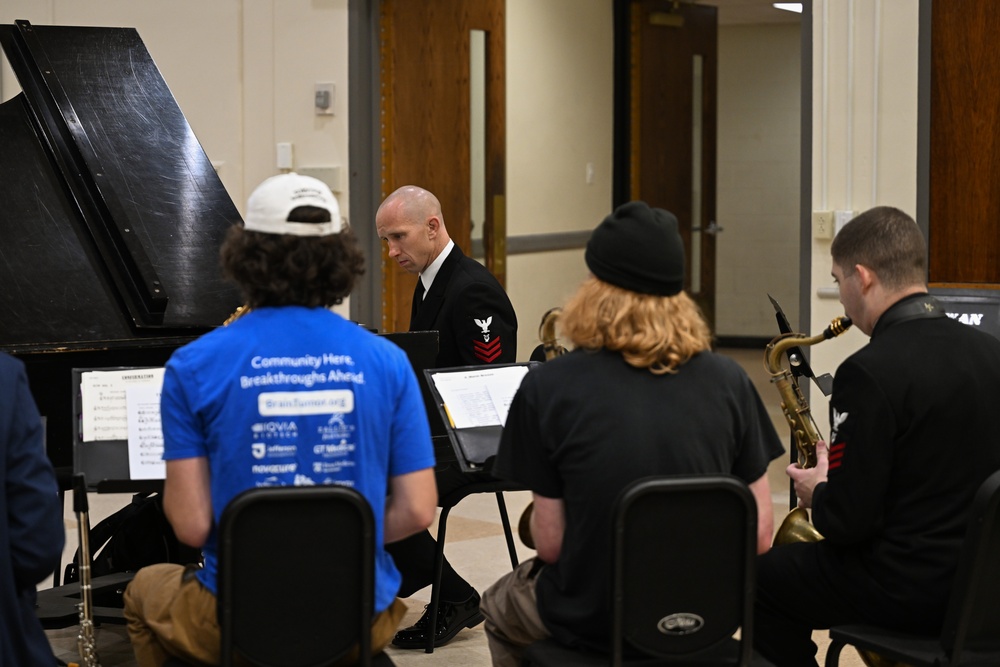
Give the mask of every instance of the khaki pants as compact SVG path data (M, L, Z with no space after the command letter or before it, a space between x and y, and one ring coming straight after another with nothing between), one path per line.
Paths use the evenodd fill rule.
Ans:
M193 576L194 570L175 564L157 564L140 569L124 593L124 612L131 641L139 667L161 667L169 655L200 665L218 665L220 660L220 637L215 596ZM372 654L381 652L394 635L400 621L405 614L406 606L397 598L390 607L375 617L372 626ZM356 647L339 665L351 664L357 660ZM247 664L237 659L235 664Z
M542 622L538 612L535 586L537 573L542 565L541 561L531 559L521 564L512 572L502 577L483 593L480 608L485 618L485 628L494 667L519 667L523 650L532 643L548 638L550 634Z

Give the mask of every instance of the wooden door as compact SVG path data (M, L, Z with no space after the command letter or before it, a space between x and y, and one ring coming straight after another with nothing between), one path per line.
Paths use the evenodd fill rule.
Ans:
M685 288L702 309L710 324L714 325L716 244L715 240L716 152L717 8L664 0L631 0L629 8L629 66L630 80L629 197L670 211L677 216L684 241L687 261Z
M472 210L483 210L475 224L481 226L487 266L504 284L506 233L504 215L505 175L504 0L382 0L380 20L381 45L380 49L382 198L402 185L417 185L433 192L440 200L448 233L467 255L472 255ZM406 331L409 323L410 305L416 277L401 270L396 263L388 258L383 244L382 265L383 288L382 323L383 331ZM483 100L482 118L473 115L474 99ZM476 146L473 139L482 136L482 146ZM473 195L482 200L476 207Z
M1000 288L1000 223L997 216L1000 208L1000 60L996 57L1000 46L1000 17L995 0L968 0L956 3L939 0L932 4L928 243L929 247L929 281L936 286L957 286L975 288Z

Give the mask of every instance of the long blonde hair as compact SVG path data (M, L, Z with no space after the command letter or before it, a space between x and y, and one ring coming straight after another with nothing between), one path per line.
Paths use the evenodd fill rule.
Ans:
M563 308L560 320L560 328L564 336L576 347L591 350L603 348L621 353L627 363L638 368L647 368L655 374L671 373L697 353L711 348L711 333L698 307L683 291L673 296L662 296L642 294L620 288L591 276L581 284L576 293Z

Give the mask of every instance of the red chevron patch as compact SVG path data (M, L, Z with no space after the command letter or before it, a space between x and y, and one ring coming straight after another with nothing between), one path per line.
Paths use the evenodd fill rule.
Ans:
M833 470L841 466L846 446L846 442L841 442L830 447L829 456L829 465L828 470Z
M489 363L497 359L502 354L501 339L499 336L487 343L476 340L473 341L473 352L476 357L485 363Z

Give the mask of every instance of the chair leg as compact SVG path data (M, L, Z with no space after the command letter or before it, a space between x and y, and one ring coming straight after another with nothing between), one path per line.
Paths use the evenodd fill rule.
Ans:
M496 492L499 511L505 535L510 559L512 565L512 569L516 569L519 563L508 514L502 491Z
M827 650L826 657L824 663L825 667L839 667L839 657L842 650L845 645L844 642L832 639Z
M431 599L429 610L430 627L425 648L425 653L433 653L436 634L436 623L440 599L440 585L442 576L444 555L444 548L447 519L452 507L444 507L441 512L438 522L438 530L435 554L434 577L432 584Z

